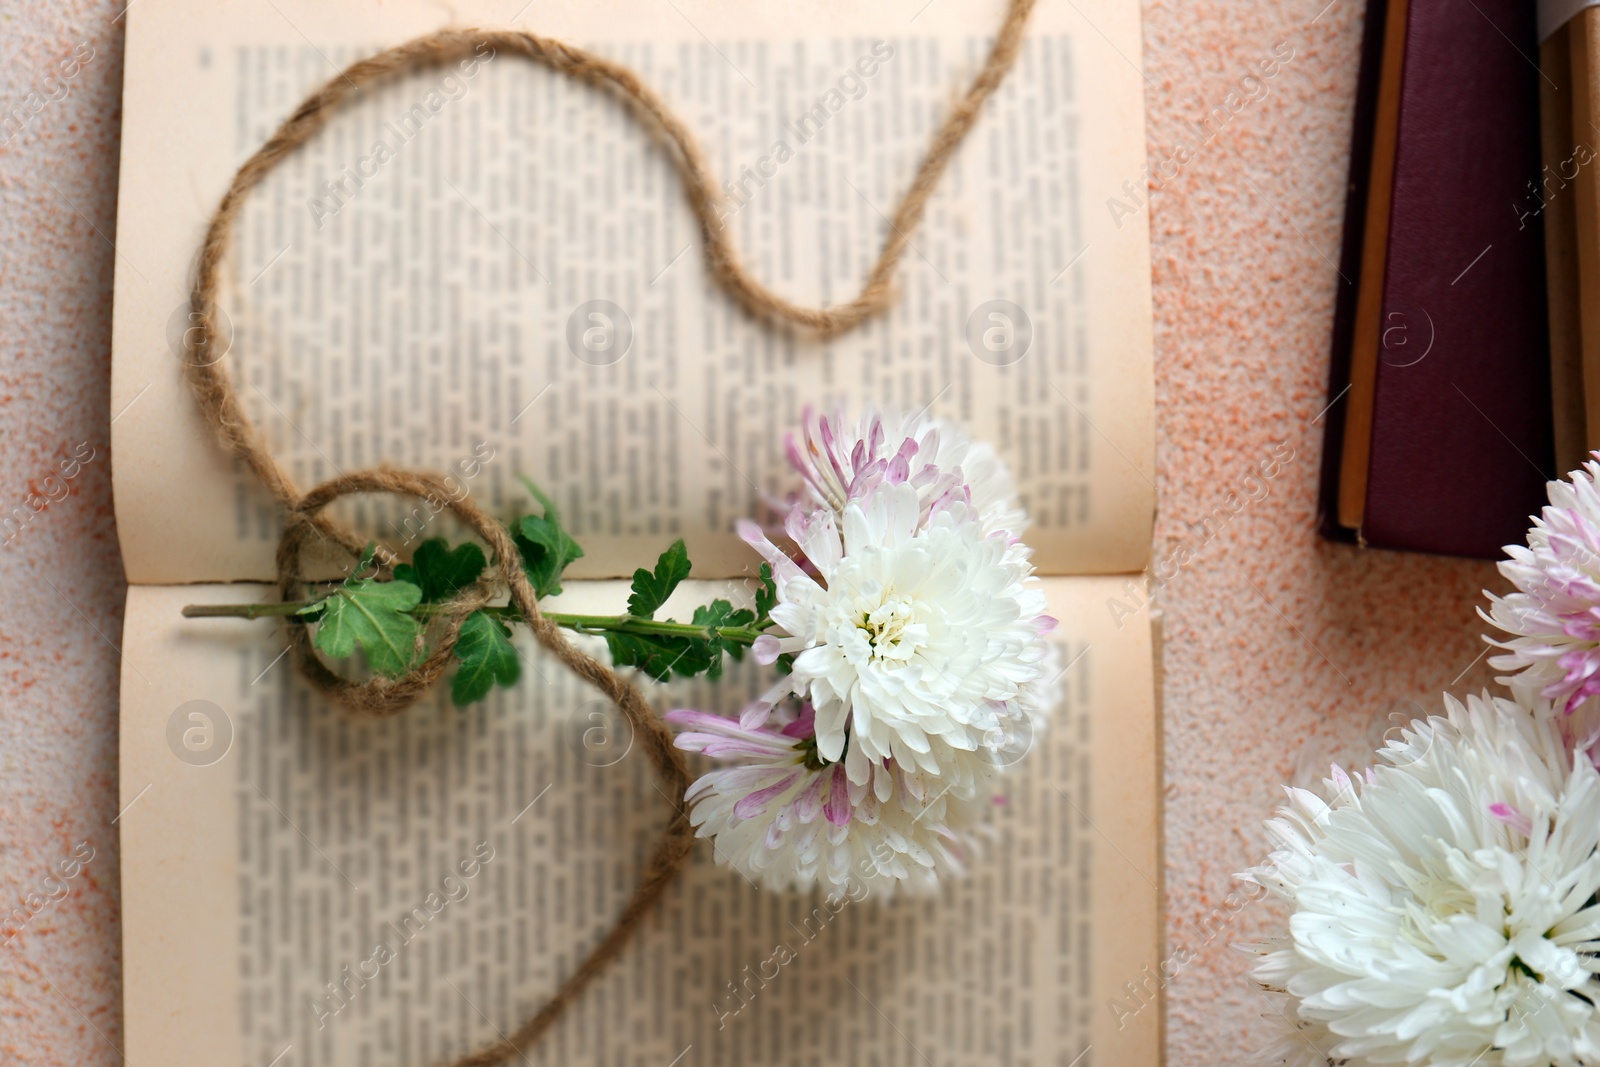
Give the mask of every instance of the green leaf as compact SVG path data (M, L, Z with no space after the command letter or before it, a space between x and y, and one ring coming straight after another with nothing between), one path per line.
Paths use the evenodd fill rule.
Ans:
M660 555L653 573L642 568L636 570L632 582L633 593L628 600L629 615L639 619L651 619L656 611L668 598L680 582L690 574L691 566L684 541L680 538Z
M386 582L365 578L347 582L318 604L302 609L302 613L321 612L314 643L318 649L333 658L348 658L359 643L373 671L387 677L399 677L410 667L418 655L417 640L422 630L421 622L408 613L421 601L421 589L411 582L398 580Z
M716 628L736 628L749 626L755 622L755 613L747 609L734 610L729 600L717 599L710 604L696 607L692 620L695 625ZM720 677L722 672L722 653L726 652L736 660L741 660L744 649L742 644L725 642L719 634L710 638L708 642L710 661L706 670L708 678L714 680Z
M394 569L394 578L420 586L423 603L434 603L448 600L477 580L488 564L485 555L477 543L467 542L450 549L444 538L432 538L421 543L415 551L411 563L397 565Z
M777 589L770 563L762 562L760 569L760 583L755 594L755 619L763 622L770 618L771 611L777 604Z
M462 624L454 652L461 662L453 679L451 688L452 700L458 706L466 706L484 698L496 682L505 688L514 685L520 677L520 664L516 650L510 639L510 630L497 619L480 610L468 615Z
M558 513L552 501L530 481L523 477L523 482L544 509L544 516L524 516L513 528L513 537L521 554L524 569L539 598L560 594L562 590L560 579L566 567L584 555L583 550L561 526Z
M697 607L692 618L693 624L700 626L722 628L741 628L751 626L756 620L755 614L748 609L734 609L731 603L725 599L716 599L709 604Z
M658 681L665 681L674 672L687 677L709 670L713 661L709 643L705 638L677 636L645 635L613 631L604 635L614 663L618 667L636 667Z
M521 520L514 537L522 557L524 568L539 598L562 593L561 576L568 564L584 555L583 550L560 526L544 517L526 516Z

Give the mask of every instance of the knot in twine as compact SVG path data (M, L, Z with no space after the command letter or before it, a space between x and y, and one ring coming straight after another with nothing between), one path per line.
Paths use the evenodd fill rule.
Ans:
M943 171L1015 61L1034 0L1012 0L983 67L936 133L891 219L882 249L855 299L832 307L808 308L775 293L750 274L739 258L717 208L721 197L692 132L629 68L583 49L522 31L445 29L356 62L310 95L237 172L209 224L197 261L185 366L198 405L222 446L251 469L287 512L277 554L278 588L283 600L298 599L305 584L300 558L306 547L332 545L358 558L363 541L324 513L332 502L353 494L393 493L442 503L486 544L491 563L477 581L446 603L431 627L432 650L401 677L352 681L336 674L317 655L305 625L289 626L297 667L314 685L347 710L362 716L391 716L411 706L447 670L463 621L471 612L506 594L541 646L612 701L631 723L668 799L685 795L689 772L665 725L629 680L571 644L560 627L543 617L509 530L433 473L382 467L341 475L303 493L278 462L241 405L224 362L200 357L216 335L215 308L219 274L243 200L277 164L327 124L341 101L374 83L398 74L465 59L484 45L523 57L615 96L659 139L675 164L702 233L708 270L719 286L752 315L768 323L825 337L841 333L888 308L892 294L892 277ZM489 1067L521 1054L547 1031L587 985L616 956L682 867L693 846L694 832L686 811L672 802L672 812L632 896L610 930L545 1004L512 1035L454 1061L454 1067ZM392 568L393 554L383 549L380 570Z

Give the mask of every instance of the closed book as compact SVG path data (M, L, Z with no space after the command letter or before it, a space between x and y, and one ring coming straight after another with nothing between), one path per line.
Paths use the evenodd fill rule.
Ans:
M1348 321L1348 380L1333 379L1333 397L1349 385L1348 403L1329 412L1330 421L1342 417L1338 478L1324 481L1325 531L1372 546L1497 559L1504 544L1520 541L1554 471L1540 186L1539 77L1533 7L1518 0L1483 0L1468 8L1443 0L1406 0L1390 188L1384 198L1367 189L1366 205L1388 200L1382 280L1364 274L1352 279L1355 290L1378 285L1377 319ZM1366 218L1347 218L1346 233L1374 231ZM1363 267L1347 241L1345 265ZM1364 470L1359 462L1362 431L1368 433Z

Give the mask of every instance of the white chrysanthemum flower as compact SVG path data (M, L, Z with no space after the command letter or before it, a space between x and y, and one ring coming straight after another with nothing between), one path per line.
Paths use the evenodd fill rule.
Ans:
M932 890L941 875L959 873L974 842L968 831L982 816L996 766L975 755L946 753L943 773L936 777L917 769L893 765L873 767L867 783L851 783L841 763L823 764L818 757L812 713L807 707L798 718L747 729L731 718L692 710L669 711L667 721L690 729L676 737L677 747L738 764L711 771L695 781L686 794L697 836L712 838L717 860L776 890L821 887L833 893L855 885L892 893L899 885L915 891Z
M1581 470L1572 472L1569 480L1548 483L1549 504L1535 521L1524 546L1506 546L1509 559L1498 564L1502 574L1516 585L1518 592L1499 597L1490 594L1491 609L1485 618L1515 637L1494 643L1509 653L1489 659L1494 668L1519 673L1498 679L1530 702L1535 696L1552 702L1557 709L1569 712L1585 699L1600 692L1600 485L1600 462L1591 461Z
M1271 1043L1259 1052L1255 1058L1262 1067L1350 1067L1351 1060L1330 1058L1326 1050L1334 1048L1335 1040L1324 1025L1299 1018L1295 1015L1292 999L1272 993L1262 993L1271 1010L1262 1013L1274 1033ZM1255 946L1240 946L1248 949Z
M918 490L924 516L943 500L964 499L979 516L986 534L1002 531L1019 538L1028 521L1020 506L1012 475L991 444L972 440L959 425L928 415L881 414L869 407L852 423L840 407L831 418L805 410L802 439L788 434L786 445L790 461L805 479L808 502L842 515L847 505L886 481L908 483Z
M1387 763L1354 780L1336 771L1331 804L1306 790L1289 789L1289 803L1267 827L1276 847L1268 863L1241 875L1289 903L1289 933L1263 944L1252 976L1266 990L1289 994L1288 1015L1328 1063L1532 1067L1600 1064L1600 980L1600 902L1600 774L1585 751L1574 752L1560 720L1540 719L1522 706L1485 695L1462 704L1446 697L1446 715L1416 722L1381 752Z
M784 662L786 676L735 721L698 712L674 711L668 718L689 728L677 745L737 764L703 775L687 793L698 835L713 838L719 860L774 888L851 885L934 887L940 875L960 870L992 790L988 780L1026 754L1058 698L1058 651L1044 636L1054 625L1019 532L1024 521L1010 477L990 447L972 443L958 429L924 418L885 420L871 413L854 425L809 418L805 449L790 438L789 453L808 484L785 521L796 554L781 551L751 522L738 530L770 563L778 597L770 615L776 629L755 639L753 653L760 663ZM805 713L798 719L780 702L799 696Z
M851 782L868 782L873 766L887 761L937 774L941 769L934 739L955 750L975 752L1019 704L1036 711L1053 703L1054 678L1045 634L1055 625L1026 555L1002 532L987 534L964 500L946 499L925 516L917 490L908 483L886 481L845 506L838 524L830 510L792 514L787 528L814 574L802 569L750 523L741 523L740 533L772 564L779 599L771 617L787 636L759 638L754 651L766 663L785 653L792 656L792 672L746 714L744 725L757 726L774 702L792 692L816 708L817 749L824 762L844 761Z

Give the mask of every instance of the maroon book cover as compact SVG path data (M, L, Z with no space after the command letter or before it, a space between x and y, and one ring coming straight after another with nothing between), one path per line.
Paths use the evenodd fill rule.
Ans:
M1523 541L1530 516L1543 504L1545 481L1555 476L1540 196L1573 194L1542 186L1535 9L1525 0L1410 0L1373 414L1372 446L1362 535L1370 546L1499 559L1502 545Z

